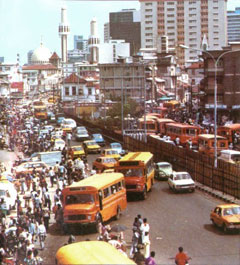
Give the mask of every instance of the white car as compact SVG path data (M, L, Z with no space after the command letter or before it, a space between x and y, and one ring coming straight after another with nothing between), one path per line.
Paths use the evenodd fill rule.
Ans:
M65 146L66 145L64 140L60 139L55 139L54 145L53 148L54 152L56 150L63 150Z
M64 119L61 124L62 127L66 128L67 127L72 128L73 131L77 126L76 122L72 119L68 118L66 119Z
M194 192L195 190L195 183L188 172L173 172L173 174L168 178L168 182L169 188L173 190L175 192L181 191L185 191Z
M2 210L5 210L7 214L9 214L11 209L14 207L16 199L17 199L17 192L13 184L9 182L0 182L0 196L1 206Z

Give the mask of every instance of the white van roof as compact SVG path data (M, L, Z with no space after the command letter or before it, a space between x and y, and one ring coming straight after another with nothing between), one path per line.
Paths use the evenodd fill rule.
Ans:
M229 155L236 154L240 154L240 152L235 150L223 150L219 152L222 154L231 154Z

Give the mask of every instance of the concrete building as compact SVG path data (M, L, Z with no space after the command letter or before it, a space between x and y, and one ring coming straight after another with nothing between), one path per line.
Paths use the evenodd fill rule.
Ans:
M27 62L28 64L32 64L31 57L32 59L33 50L30 50L27 54Z
M205 0L191 0L175 1L171 0L159 1L139 0L141 7L141 47L150 48L158 46L157 45L158 36L167 35L169 48L174 48L181 44L183 44L193 49L202 49L201 45L205 34L208 42L209 50L214 50L219 49L227 44L227 1L223 0L213 0L209 1ZM178 49L177 54L180 63L182 64L189 60L195 60L198 56L200 52L189 49L188 50Z
M104 34L106 41L111 39L118 40L125 40L125 42L130 43L130 54L132 55L136 54L139 50L141 46L141 30L140 13L141 12L134 9L124 9L118 12L111 12L109 15L109 24L104 27Z
M221 56L222 56L218 63L217 72L217 100L218 122L220 123L223 115L228 116L235 122L240 120L240 55L240 51L236 50L237 45L232 45L223 50L209 51L216 60ZM214 103L214 96L215 78L214 71L215 67L213 59L207 54L203 52L204 66L204 79L201 85L201 89L204 95L201 99L201 104L209 113L213 115ZM235 52L228 53L222 54L228 51L235 51ZM240 46L239 42L238 47Z
M86 51L88 50L88 40L83 38L83 36L81 35L74 35L74 48L75 50Z
M145 66L144 62L128 62L124 59L119 59L117 63L107 64L99 64L100 76L100 89L102 94L103 94L106 100L112 97L119 97L123 94L124 98L129 97L136 100L136 101L140 102L144 99L145 77ZM147 95L150 91L146 91Z
M124 40L111 40L107 43L104 43L99 45L99 63L112 63L117 62L118 57L129 57L130 55L130 44L125 42Z
M229 11L227 12L228 30L228 42L233 42L240 41L240 7L235 8L235 11Z
M68 50L68 62L71 63L87 61L90 54L88 51L83 51L78 49L74 49L72 50Z

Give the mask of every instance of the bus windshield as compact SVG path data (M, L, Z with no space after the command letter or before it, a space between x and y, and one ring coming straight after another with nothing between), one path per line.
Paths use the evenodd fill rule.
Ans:
M68 195L66 198L66 205L79 204L94 203L94 196L91 194L77 194L73 195Z
M130 168L126 169L120 169L120 172L126 177L142 177L143 175L143 170L139 168Z

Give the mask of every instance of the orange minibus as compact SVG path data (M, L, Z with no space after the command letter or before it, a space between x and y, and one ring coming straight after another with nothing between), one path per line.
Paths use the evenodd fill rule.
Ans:
M170 100L172 101L165 102L163 103L163 107L165 107L170 111L174 111L178 109L179 109L180 105L180 102L176 100Z
M147 134L151 135L152 134L157 134L158 130L157 122L156 121L155 116L154 118L146 116L146 119L142 118L144 117L138 119L138 129L145 130L145 125L146 123L146 128Z
M159 107L153 107L152 111L154 112L152 113L156 113L159 114L159 118L164 118L167 113L168 113L168 109L165 107L161 107L157 106Z
M97 229L100 222L103 222L108 220L114 216L119 219L122 211L126 209L127 205L125 182L123 174L114 172L112 173L106 173L96 174L78 182L72 184L63 189L61 198L63 206L64 225L64 230L67 230L68 226L75 224L85 225L89 224L93 224Z
M154 182L154 167L153 154L149 152L130 152L122 158L117 162L115 166L115 170L122 173L124 175L126 184L127 193L137 193L141 194L143 199L147 199L147 192L151 190Z
M199 148L199 152L201 152L205 154L212 155L214 154L214 145L215 139L214 134L200 134L198 137ZM221 136L217 135L217 152L219 156L220 152L221 151L227 149L228 149L228 140L225 138Z
M158 129L158 133L162 134L166 134L166 124L171 123L175 123L175 121L171 119L165 118L159 118L158 120L157 118Z
M35 106L34 107L34 114L35 118L43 120L46 120L47 118L47 109L45 105L37 105Z
M171 137L171 140L175 140L178 137L180 140L180 145L186 145L189 140L191 139L193 145L197 145L198 143L198 136L201 132L201 128L197 126L187 124L179 123L167 123L166 126L166 134Z
M234 135L235 133L240 134L240 123L234 123L236 124L231 124L219 127L218 128L217 130L218 134L219 135L227 138L229 143L233 143L234 137Z

